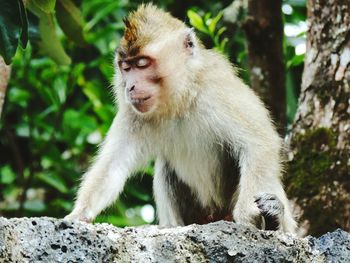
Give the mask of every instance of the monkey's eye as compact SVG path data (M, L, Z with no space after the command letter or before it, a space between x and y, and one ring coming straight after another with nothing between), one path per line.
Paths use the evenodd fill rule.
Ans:
M136 66L139 68L145 68L149 66L150 64L150 59L146 58L141 58L136 61Z
M120 68L125 71L129 71L131 69L131 65L128 63L124 61L123 61L121 62L120 63Z

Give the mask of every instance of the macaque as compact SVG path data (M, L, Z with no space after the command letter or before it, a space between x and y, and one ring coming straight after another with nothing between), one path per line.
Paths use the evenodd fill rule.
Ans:
M193 30L176 18L152 5L142 5L125 19L125 33L116 52L114 88L119 110L93 164L84 176L78 194L74 209L65 219L72 220L80 220L91 222L100 212L114 201L122 191L126 181L132 174L151 160L155 160L155 170L153 188L159 224L163 226L179 226L195 223L202 224L219 220L233 220L238 223L266 229L294 232L296 227L285 192L281 183L281 152L282 140L278 135L267 110L254 92L237 77L236 70L224 56L212 50L205 49Z

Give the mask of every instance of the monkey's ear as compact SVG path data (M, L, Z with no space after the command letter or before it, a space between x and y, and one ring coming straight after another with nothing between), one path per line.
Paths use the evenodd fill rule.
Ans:
M195 33L193 28L189 28L191 29L186 29L184 42L184 46L188 54L193 55L197 44L196 42L196 38Z

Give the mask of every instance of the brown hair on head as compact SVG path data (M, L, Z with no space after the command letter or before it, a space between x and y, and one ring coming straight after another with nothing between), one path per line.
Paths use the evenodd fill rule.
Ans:
M126 41L132 41L136 39L136 30L135 26L132 25L128 19L129 18L124 18L123 20L125 27L124 37Z
M184 23L177 19L173 17L168 13L163 11L155 6L151 4L141 4L136 11L130 13L123 21L125 25L125 32L120 44L120 49L123 53L134 56L136 51L139 51L145 46L152 40L158 37L171 32L185 27Z

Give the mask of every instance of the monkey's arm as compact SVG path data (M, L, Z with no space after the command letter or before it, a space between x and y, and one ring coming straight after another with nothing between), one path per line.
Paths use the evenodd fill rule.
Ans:
M121 192L128 177L136 168L141 162L141 146L137 144L137 140L132 138L127 129L128 125L121 117L121 114L115 118L96 159L94 163L88 171L84 175L77 195L77 199L73 211L64 219L73 220L80 220L90 222L105 208L113 202Z
M249 139L242 135L243 138L239 138L240 142L236 144L240 145L238 151L236 153L239 160L240 172L240 176L239 185L237 191L237 200L233 214L235 221L240 223L257 225L261 219L261 212L255 202L255 195L263 193L275 194L283 203L287 202L280 180L280 166L279 159L277 155L278 149L272 149L277 146L271 144L271 148L268 147L268 142L265 146L265 142L254 142L254 138Z
M232 156L238 159L240 170L240 176L239 185L237 191L237 198L233 213L234 220L239 223L256 225L257 221L261 219L261 212L255 202L255 196L261 193L275 194L284 206L284 212L280 224L282 230L289 232L294 232L296 224L290 211L289 204L280 179L282 167L280 158L282 142L274 128L268 113L260 101L250 90L243 89L232 96L230 92L226 98L222 96L222 103L221 114L217 113L216 116L220 116L216 123L216 130L224 144L229 145ZM239 98L234 97L238 93Z

